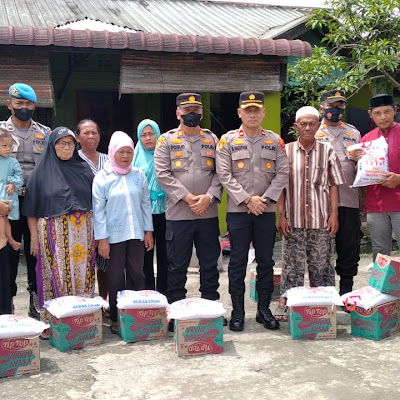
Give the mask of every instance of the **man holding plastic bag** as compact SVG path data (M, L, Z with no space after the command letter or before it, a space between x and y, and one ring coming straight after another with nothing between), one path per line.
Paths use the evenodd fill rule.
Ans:
M368 133L362 138L361 142L366 143L372 141L376 143L378 139L383 142L381 150L385 148L385 144L382 139L387 143L387 156L388 172L381 174L381 178L373 184L369 184L366 188L366 203L367 221L371 236L373 251L373 260L378 253L390 255L392 244L392 232L394 231L398 244L400 237L400 125L393 120L397 111L397 107L394 102L393 96L385 94L381 94L370 98L370 104L369 115L377 126L376 128ZM354 156L360 164L367 155L368 151L362 149L354 151Z

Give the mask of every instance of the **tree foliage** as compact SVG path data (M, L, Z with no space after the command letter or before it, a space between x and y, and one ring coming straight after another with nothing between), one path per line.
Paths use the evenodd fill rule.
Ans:
M285 88L283 94L283 102L285 106L283 112L284 118L288 118L299 107L303 105L318 105L321 91L337 88L344 90L349 98L366 85L373 93L386 92L392 92L394 88L400 90L399 72L400 56L400 5L399 0L329 0L329 8L317 10L311 13L306 25L313 29L317 29L324 33L322 42L323 46L314 47L312 56L308 58L302 58L293 66L288 66L288 79L289 83Z

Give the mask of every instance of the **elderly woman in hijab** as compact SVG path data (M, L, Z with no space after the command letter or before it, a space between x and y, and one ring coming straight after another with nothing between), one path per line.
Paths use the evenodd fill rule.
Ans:
M54 298L69 295L82 295L91 296L94 291L95 274L94 265L95 247L92 223L92 210L91 188L93 180L93 174L88 165L78 154L76 147L77 142L74 133L66 127L58 127L51 132L48 144L37 164L27 185L22 213L28 217L28 223L31 235L31 254L37 257L36 273L37 275L39 304L41 309L41 317L44 321L49 317L43 309L44 301Z
M158 125L154 120L146 119L139 123L137 130L138 143L135 149L133 161L133 165L141 169L145 175L148 181L152 212L152 218L154 230L154 240L156 247L157 269L157 280L155 283L153 263L154 255L154 250L145 252L144 261L145 289L156 289L163 294L167 295L167 276L168 266L165 237L166 229L165 209L166 203L166 196L165 192L160 185L156 177L154 162L154 151L156 143L160 135L160 130Z
M136 290L143 290L145 282L143 268L144 252L153 249L153 230L151 208L148 186L146 178L141 169L131 166L135 147L132 140L125 132L115 131L111 137L108 154L109 158L104 167L94 178L93 189L93 203L95 239L99 241L98 251L101 256L107 260L107 272L111 320L111 333L117 333L117 315L116 298L117 292L125 289Z

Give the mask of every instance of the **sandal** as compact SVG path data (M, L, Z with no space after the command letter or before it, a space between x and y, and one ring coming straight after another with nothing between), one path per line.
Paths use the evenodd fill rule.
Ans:
M288 320L288 315L287 310L288 312L288 308L287 306L281 307L278 306L275 310L274 315L276 319L283 322L287 322Z
M42 340L49 340L49 329L45 329L39 337Z
M110 328L112 334L118 334L118 323L114 321L112 321Z

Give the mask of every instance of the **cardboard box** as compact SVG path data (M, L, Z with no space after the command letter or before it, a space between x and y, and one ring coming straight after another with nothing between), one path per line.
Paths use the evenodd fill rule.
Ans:
M332 338L336 338L336 305L330 306L298 306L289 308L289 331L293 339L302 339L311 340Z
M219 353L223 352L223 317L217 318L210 318L186 320L175 320L175 328L174 333L175 349L179 356Z
M258 301L258 295L256 287L257 275L256 269L254 269L250 271L250 284L249 295L252 300L256 302ZM280 296L280 287L281 269L275 269L274 272L273 281L274 285L274 289L271 300L279 300Z
M140 309L120 309L118 313L118 333L125 342L134 342L148 340L158 339L166 337L168 328L165 308Z
M366 310L360 307L356 307L354 311L351 312L351 331L352 335L359 336L377 341L393 335L400 330L400 300L396 300L375 307L370 310Z
M0 339L0 377L8 377L28 373L36 372L40 371L40 360L39 337L34 338L18 338Z
M378 254L375 261L370 277L369 281L369 285L379 290L380 292L390 294L396 296L400 296L400 258L396 257L391 257L386 255Z
M49 322L50 326L49 334L49 340L51 345L60 351L64 352L70 350L80 349L86 346L100 344L102 343L102 313L100 309L98 312L81 315L61 318L59 319L50 314L50 318Z

